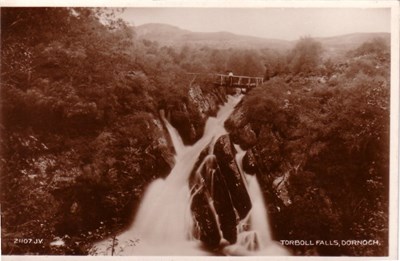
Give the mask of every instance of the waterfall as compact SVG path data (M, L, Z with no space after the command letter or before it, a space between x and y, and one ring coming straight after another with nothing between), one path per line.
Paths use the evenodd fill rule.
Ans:
M249 193L252 204L252 208L246 219L242 220L238 226L238 240L236 244L228 246L224 249L224 254L241 255L289 255L289 252L283 247L272 240L271 236L270 227L267 214L266 207L261 189L257 179L256 175L248 175L243 170L243 158L246 152L239 147L236 143L234 146L237 152L236 159L239 168L246 181L248 193Z
M229 96L227 101L219 110L216 117L211 117L207 120L203 137L192 146L185 146L175 128L164 119L167 128L176 152L175 158L176 162L170 173L165 179L159 178L151 183L146 190L133 223L128 229L116 237L116 240L110 239L95 244L96 254L111 255L111 245L114 241L114 254L119 255L213 255L202 246L202 242L193 237L194 223L190 206L192 198L188 179L201 151L211 142L215 142L218 137L227 133L224 127L224 123L242 97L241 96ZM242 176L245 181L253 206L248 216L238 226L238 240L236 244L225 247L223 253L235 255L244 254L248 255L260 253L269 246L271 241L266 211L259 185L255 176L250 176L242 172ZM238 153L235 157L242 171L242 159L245 152L237 148ZM239 227L250 227L251 231L246 231ZM266 254L280 254L277 252L266 252ZM246 221L250 226L241 224Z
M176 152L176 155L181 155L183 151L185 148L185 146L183 142L181 137L176 129L165 119L163 119L167 129L169 133L174 147Z

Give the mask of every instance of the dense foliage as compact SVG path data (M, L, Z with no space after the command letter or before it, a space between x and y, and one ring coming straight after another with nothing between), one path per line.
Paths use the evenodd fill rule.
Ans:
M173 164L173 152L158 112L165 110L187 143L192 143L202 135L200 130L190 137L190 129L201 130L207 116L216 112L211 110L204 114L191 101L193 73L203 73L195 78L200 85L198 92L216 96L206 73L223 73L231 69L235 75L264 76L266 85L251 91L242 104L246 117L257 137L257 145L252 147L262 160L260 179L266 192L272 176L287 175L289 196L292 203L274 213L278 239L303 238L380 238L383 246L387 245L387 220L389 88L389 56L384 42L377 40L363 45L349 53L344 61L321 60L321 45L309 38L301 39L291 52L284 54L268 50L213 49L206 46L165 47L149 40L138 40L133 29L117 18L112 10L87 8L1 8L1 158L2 254L87 254L88 247L95 241L116 233L129 223L147 184L155 178L166 175ZM340 254L381 254L388 250L382 247L364 248L342 248ZM42 244L25 244L23 238L44 239ZM48 244L61 238L66 245L60 246ZM317 249L323 254L336 253ZM309 250L298 248L296 254Z
M172 150L158 113L161 108L174 113L174 119L179 118L182 108L190 108L187 112L197 129L205 122L197 120L199 112L188 103L188 90L193 76L186 73L224 72L231 68L235 73L263 75L263 53L253 50L219 50L196 46L185 46L177 48L160 46L156 42L136 39L134 29L118 19L114 12L121 11L95 8L1 8L1 96L2 118L1 124L2 204L2 249L4 254L42 253L53 254L61 253L76 254L87 254L87 246L94 241L118 230L130 223L132 213L140 201L145 186L154 178L166 175L173 164ZM22 238L34 238L43 239L44 243L35 245L13 242ZM50 246L58 237L66 243L63 247ZM210 82L201 86L203 93L211 93ZM178 128L181 123L175 119Z
M121 226L130 218L131 210L140 197L142 188L153 178L168 173L170 160L158 161L159 168L153 170L156 163L155 155L162 152L168 155L166 147L153 141L161 134L153 125L155 103L149 94L151 80L142 72L132 73L141 63L133 63L135 51L143 46L134 44L132 31L123 23L113 18L113 14L102 10L53 8L4 8L2 12L2 86L1 90L2 106L2 218L3 253L13 254L28 253L64 253L77 254L85 252L87 243ZM45 240L42 244L13 243L19 238L36 238ZM58 237L63 238L67 245L61 248L48 246ZM99 22L102 16L109 18L104 20L104 24Z
M269 191L273 188L281 203L271 208L276 238L284 240L294 239L311 240L345 240L351 239L370 240L379 240L380 245L370 246L319 246L315 247L299 246L293 248L294 254L351 255L388 255L388 210L389 146L390 76L389 50L383 41L376 39L348 53L345 59L333 64L328 68L319 68L320 63L311 63L320 57L315 53L314 42L301 40L292 52L292 65L295 70L279 74L268 81L262 86L251 91L244 99L241 110L245 112L245 121L241 126L249 124L258 139L252 143L237 136L237 127L241 133L247 130L228 121L227 126L233 130L232 134L244 147L248 147L258 156L261 172L259 177L270 200L272 200ZM308 63L302 63L299 68L296 61L300 57L315 57ZM298 54L299 49L308 54Z

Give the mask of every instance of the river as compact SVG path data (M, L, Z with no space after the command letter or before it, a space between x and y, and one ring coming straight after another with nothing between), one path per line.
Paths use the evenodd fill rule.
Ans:
M209 143L215 142L218 137L227 133L224 127L224 123L241 99L242 95L228 97L228 101L220 107L216 117L211 117L207 120L203 137L192 146L185 146L176 129L164 119L176 152L175 159L175 165L169 174L165 179L161 178L155 180L147 188L132 225L125 231L117 236L115 240L111 238L97 243L94 247L95 254L100 255L127 255L168 255L172 256L179 255L216 255L203 247L202 242L192 236L194 221L191 211L191 195L189 185L189 176L200 153ZM265 204L256 176L248 175L242 172L252 204L252 208L246 218L241 221L237 227L238 239L235 244L222 247L220 254L231 255L288 255L288 251L272 240ZM245 151L241 150L239 146L235 145L237 151L236 160L240 169L242 170L242 161ZM114 251L111 246L114 241Z

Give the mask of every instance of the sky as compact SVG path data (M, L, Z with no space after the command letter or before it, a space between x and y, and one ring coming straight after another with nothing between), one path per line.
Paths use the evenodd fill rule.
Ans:
M148 23L161 23L168 24L192 31L199 32L210 32L225 31L237 34L248 35L267 38L271 38L289 40L296 40L303 36L320 37L326 37L359 32L390 32L390 8L226 8L178 8L168 7L164 8L154 7L143 7L141 8L127 8L121 16L123 19L136 26Z

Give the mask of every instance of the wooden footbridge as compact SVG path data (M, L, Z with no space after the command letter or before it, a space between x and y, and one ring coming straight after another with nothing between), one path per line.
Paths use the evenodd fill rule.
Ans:
M241 76L231 76L223 74L215 74L215 80L214 84L221 86L231 87L236 88L244 88L248 89L259 86L263 83L263 77L259 77Z
M205 76L211 80L212 80L214 85L217 86L224 86L230 88L238 88L245 89L247 90L258 86L262 84L263 84L263 77L238 76L236 75L232 76L225 74L209 74L191 73L187 73L196 77L193 80L198 76L200 75L204 77Z

